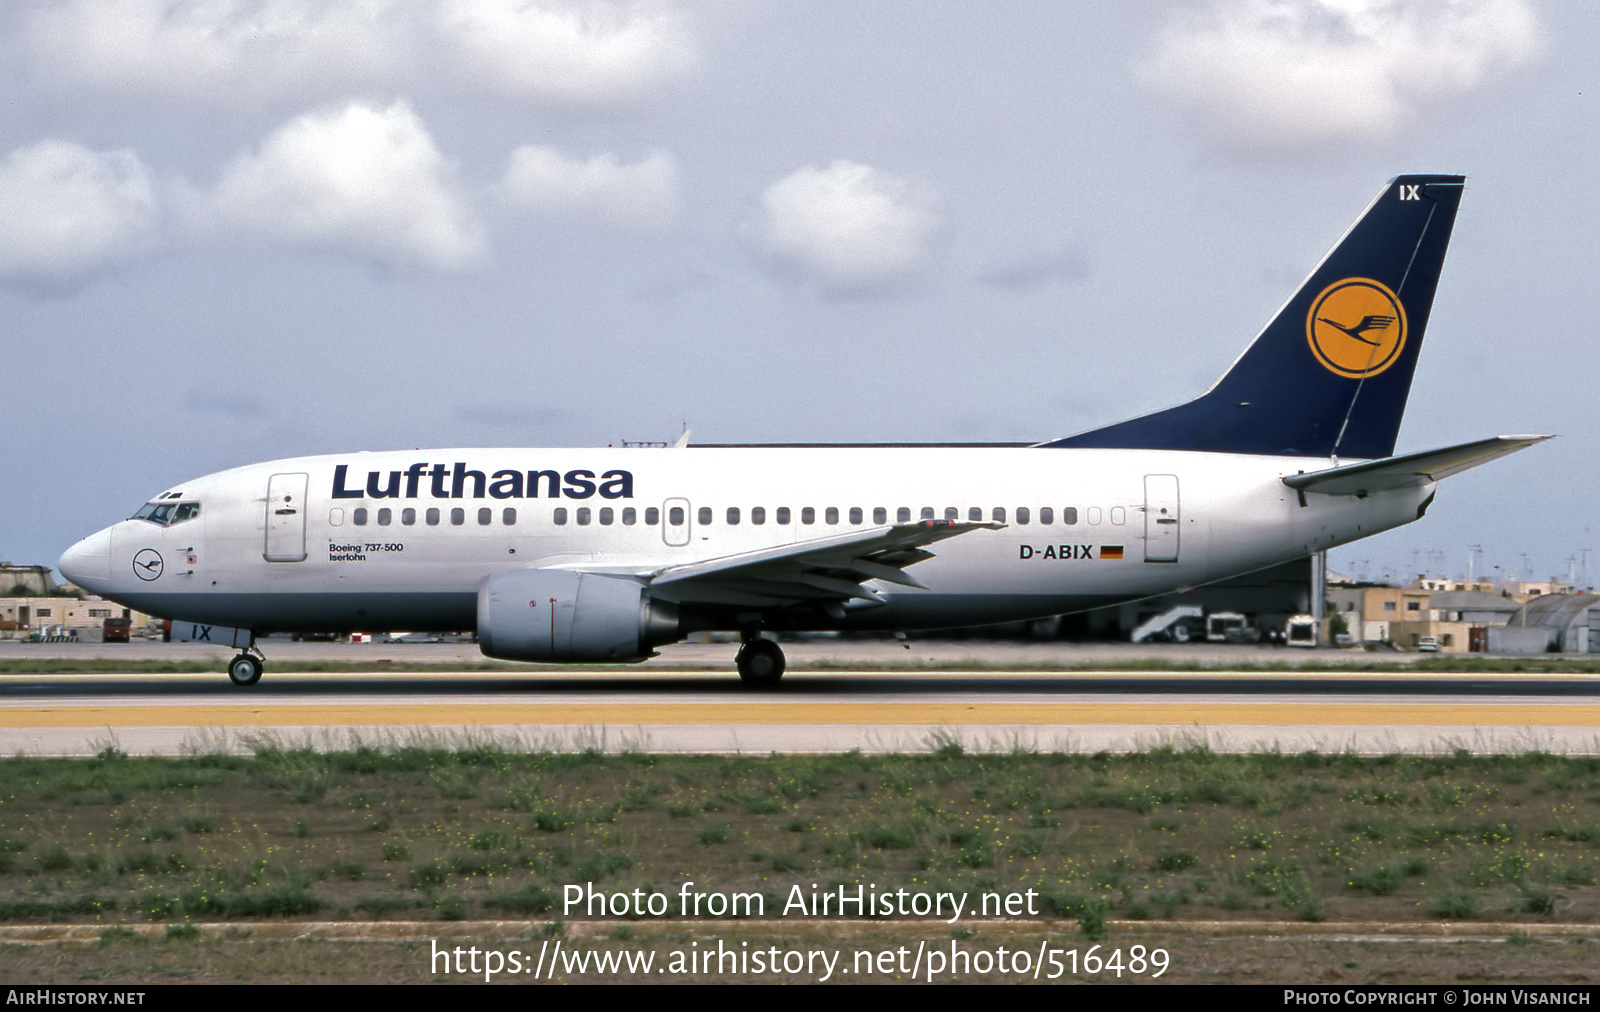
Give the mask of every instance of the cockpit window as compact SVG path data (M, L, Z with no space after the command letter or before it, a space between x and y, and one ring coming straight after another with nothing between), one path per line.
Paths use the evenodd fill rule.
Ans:
M160 526L165 526L171 513L172 507L171 503L151 502L146 504L134 515L133 519L147 520Z
M147 503L138 510L132 519L140 519L164 527L192 519L199 514L200 504L195 502L179 503L157 501Z

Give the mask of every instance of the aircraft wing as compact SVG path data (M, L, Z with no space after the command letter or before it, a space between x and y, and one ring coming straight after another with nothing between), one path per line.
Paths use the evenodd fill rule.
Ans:
M1282 481L1290 487L1302 492L1360 496L1382 491L1429 484L1551 438L1542 434L1495 437L1434 450L1396 456L1283 477Z
M881 597L862 585L875 579L920 589L924 586L904 569L933 556L927 546L978 529L1000 529L1003 523L926 520L912 523L871 527L793 544L658 569L645 575L649 586L661 597L688 602L769 608L808 602L834 606L852 600L881 604Z

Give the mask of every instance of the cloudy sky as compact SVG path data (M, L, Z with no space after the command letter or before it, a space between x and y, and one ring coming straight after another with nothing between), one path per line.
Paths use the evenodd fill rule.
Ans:
M12 422L1 448L0 560L51 564L74 539L126 515L161 487L228 466L295 454L434 445L578 445L676 437L686 422L696 441L1042 440L1188 399L1217 377L1391 175L1459 171L1470 178L1400 444L1405 451L1507 432L1556 432L1564 438L1448 482L1426 521L1334 553L1335 569L1465 571L1469 544L1483 545L1481 567L1561 575L1596 540L1595 280L1600 254L1600 203L1588 190L1600 160L1600 6L1526 0L1199 0L1137 3L580 0L15 0L0 16L0 333Z

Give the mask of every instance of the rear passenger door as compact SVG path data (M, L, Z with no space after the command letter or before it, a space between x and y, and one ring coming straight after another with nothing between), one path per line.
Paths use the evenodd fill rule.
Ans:
M1176 563L1179 557L1180 525L1178 477L1174 475L1145 475L1145 561L1156 563Z

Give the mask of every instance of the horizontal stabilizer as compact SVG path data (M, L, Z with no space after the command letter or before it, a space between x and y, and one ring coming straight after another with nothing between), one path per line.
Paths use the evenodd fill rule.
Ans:
M1429 484L1517 451L1553 437L1542 435L1500 436L1434 450L1396 456L1283 477L1283 483L1299 491L1341 495L1363 495L1383 491Z

